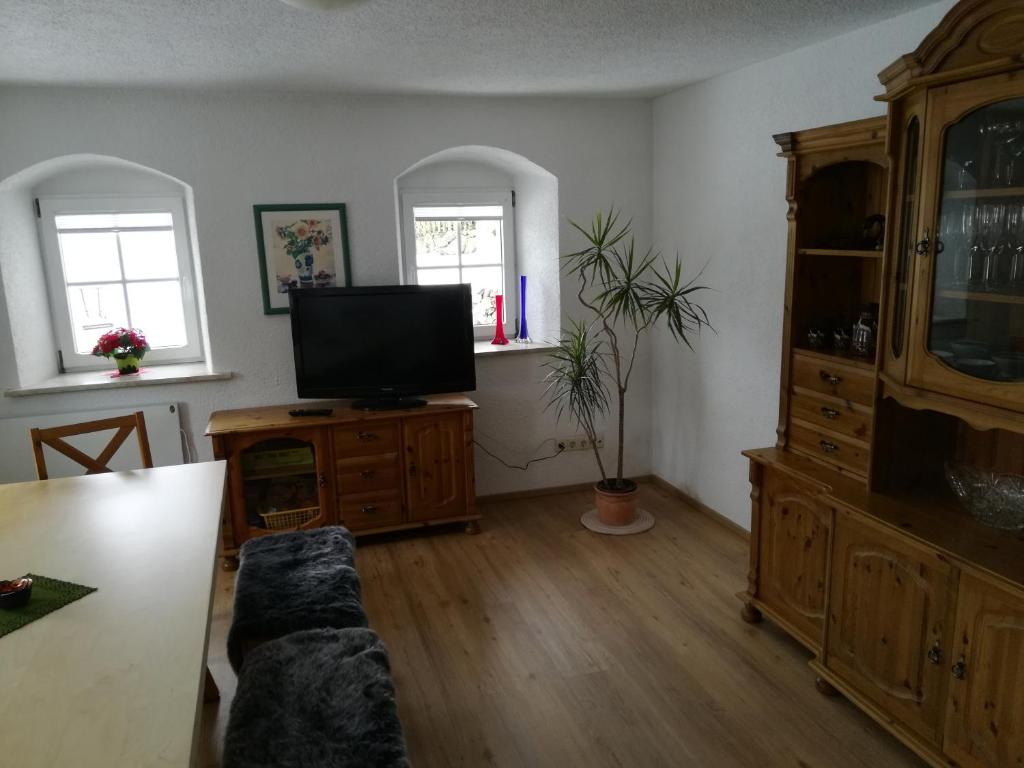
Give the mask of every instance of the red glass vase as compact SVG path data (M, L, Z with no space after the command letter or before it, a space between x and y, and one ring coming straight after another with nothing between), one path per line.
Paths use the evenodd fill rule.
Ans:
M496 326L495 335L491 343L494 345L507 345L509 342L505 335L503 325L503 295L499 294L495 296L495 308Z

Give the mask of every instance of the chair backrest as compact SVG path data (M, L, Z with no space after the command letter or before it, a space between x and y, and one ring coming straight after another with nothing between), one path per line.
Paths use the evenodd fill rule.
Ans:
M97 420L48 428L31 428L31 436L38 478L42 480L48 479L43 448L43 444L48 446L87 468L86 474L106 473L112 471L107 464L134 429L137 434L143 468L152 468L153 465L143 411L138 411L130 415ZM117 430L104 449L94 458L64 441L63 437L112 430Z

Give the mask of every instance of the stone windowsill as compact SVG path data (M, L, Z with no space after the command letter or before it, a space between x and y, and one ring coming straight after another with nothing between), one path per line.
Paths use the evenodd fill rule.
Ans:
M474 343L474 352L476 356L486 356L545 352L555 348L557 345L545 342L531 342L522 344L512 341L505 345L494 345L489 341L481 340Z
M111 377L111 370L64 373L30 386L7 389L3 394L8 397L18 397L146 386L224 380L232 378L234 374L230 371L222 372L211 371L206 363L155 365L151 367L144 367L140 374L126 377Z

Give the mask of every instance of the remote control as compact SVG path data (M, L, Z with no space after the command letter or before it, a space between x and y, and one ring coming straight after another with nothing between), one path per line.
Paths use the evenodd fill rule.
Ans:
M328 416L333 414L333 409L329 408L312 408L308 409L295 409L289 410L289 415L293 417L305 417Z

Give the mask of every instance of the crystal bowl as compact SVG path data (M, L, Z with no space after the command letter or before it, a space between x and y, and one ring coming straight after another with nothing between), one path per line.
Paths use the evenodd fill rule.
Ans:
M1024 476L991 472L961 464L946 464L945 471L947 481L962 504L973 517L986 525L1005 530L1024 530Z

